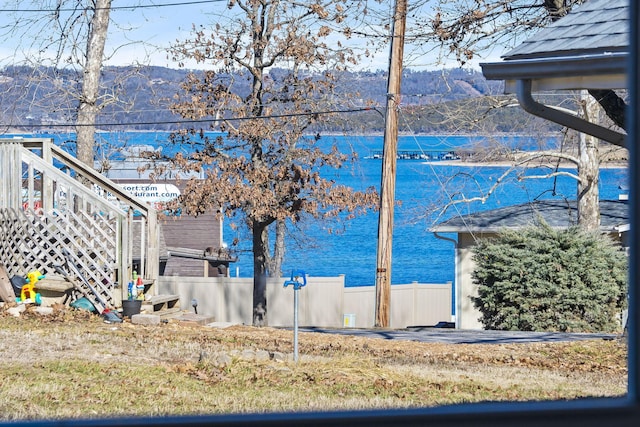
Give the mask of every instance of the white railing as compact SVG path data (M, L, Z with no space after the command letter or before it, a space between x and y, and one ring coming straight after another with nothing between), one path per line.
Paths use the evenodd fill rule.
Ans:
M56 268L66 261L73 262L94 288L106 287L103 294L111 297L111 305L118 305L133 273L134 250L139 259L138 272L149 286L149 293L154 294L159 270L157 213L152 207L53 144L50 138L17 139L0 139L0 208L2 212L0 259L11 275L22 275L32 269L38 269L44 274L54 274ZM122 284L120 294L116 290L115 283Z

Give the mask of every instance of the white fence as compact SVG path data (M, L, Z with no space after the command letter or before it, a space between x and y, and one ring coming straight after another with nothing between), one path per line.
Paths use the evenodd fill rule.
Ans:
M300 326L329 327L370 327L374 326L375 296L374 286L344 288L344 276L338 277L308 277L306 286L299 291L299 309L298 320ZM193 313L192 300L197 300L197 313L212 316L216 322L227 322L239 324L252 324L252 299L253 279L221 277L212 278L161 276L158 283L159 294L175 294L180 296L180 307ZM404 328L408 326L430 326L444 321L448 323L451 319L451 282L444 284L425 284L415 283L404 285L393 285L391 293L391 328ZM291 285L285 289L283 285L286 279L269 279L267 286L268 320L270 326L279 327L289 327L293 325L293 309L294 291Z

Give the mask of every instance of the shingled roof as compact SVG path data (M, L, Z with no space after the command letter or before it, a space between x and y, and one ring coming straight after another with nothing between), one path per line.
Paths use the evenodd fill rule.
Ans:
M562 109L540 103L531 96L533 92L553 90L607 90L626 89L629 48L629 6L627 0L591 0L572 9L570 13L543 29L514 49L503 56L500 62L480 64L485 77L490 80L504 80L504 93L515 93L519 103L525 111L540 117L622 147L627 148L626 133L592 122Z
M532 79L534 90L579 89L620 89L626 87L627 58L629 47L629 9L628 0L591 0L573 8L569 14L544 28L515 48L502 56L503 61L480 64L486 78L496 80L505 80L505 93L515 92L514 80Z
M627 52L629 43L629 23L628 0L591 0L581 5L576 7L565 17L553 23L514 49L501 56L504 60L524 59L531 58L585 55L621 52Z
M462 216L457 216L438 224L430 230L434 232L476 232L492 233L507 229L515 229L533 225L541 219L553 228L566 228L577 224L577 201L550 200L541 200L528 203L489 210ZM601 231L613 232L629 224L629 214L627 202L615 200L600 200L601 226Z

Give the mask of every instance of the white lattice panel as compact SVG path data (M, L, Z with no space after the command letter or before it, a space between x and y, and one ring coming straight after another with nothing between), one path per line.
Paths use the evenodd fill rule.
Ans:
M0 255L9 274L23 276L29 271L38 270L44 274L59 274L62 270L82 294L93 301L92 293L99 294L108 305L113 305L112 291L114 286L116 262L114 228L110 221L98 214L88 215L84 213L75 213L67 211L63 214L55 210L49 213L29 211L18 211L11 209L0 209ZM76 266L78 271L69 267L68 262ZM86 289L89 285L94 291Z

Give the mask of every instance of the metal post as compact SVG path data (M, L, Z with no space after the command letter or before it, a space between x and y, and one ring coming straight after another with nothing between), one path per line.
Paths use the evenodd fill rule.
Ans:
M299 292L300 288L298 286L294 286L294 362L298 363L298 353L299 355L298 348L298 314Z
M298 317L299 291L302 287L306 286L306 276L303 271L299 271L295 272L292 270L291 279L284 282L285 289L289 285L293 285L294 289L294 338L293 342L294 350L294 362L298 362Z

